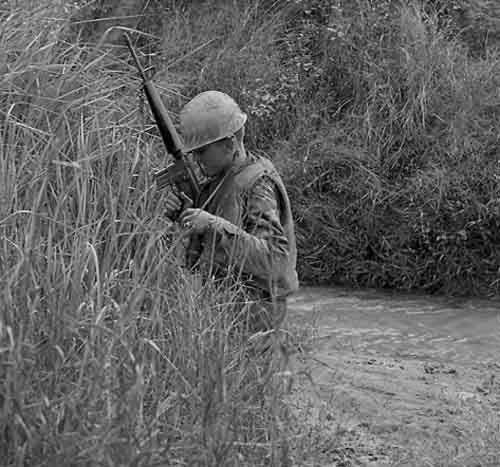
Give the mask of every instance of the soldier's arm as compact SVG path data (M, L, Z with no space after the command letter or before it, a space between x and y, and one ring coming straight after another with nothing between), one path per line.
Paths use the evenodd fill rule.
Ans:
M246 208L241 228L223 219L217 223L218 241L219 246L224 250L227 262L243 272L265 281L278 279L285 270L288 261L289 249L289 243L280 221L279 200L278 190L271 178L263 176L253 187L245 203Z

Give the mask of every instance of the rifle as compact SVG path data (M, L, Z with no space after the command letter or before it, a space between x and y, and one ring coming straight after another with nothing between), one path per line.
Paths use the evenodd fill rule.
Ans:
M157 189L160 190L164 188L168 185L174 186L182 193L188 197L191 205L198 197L200 190L199 184L194 171L192 163L188 160L180 138L158 93L152 81L148 80L131 43L129 36L125 34L126 42L143 82L143 88L162 139L167 150L174 158L174 162L166 167L158 171L153 175L156 183Z

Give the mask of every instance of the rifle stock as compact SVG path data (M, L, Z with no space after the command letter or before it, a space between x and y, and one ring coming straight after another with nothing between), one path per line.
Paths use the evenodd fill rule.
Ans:
M174 162L166 167L160 170L153 175L158 190L162 189L169 185L176 186L178 190L186 195L193 201L197 199L200 189L199 184L192 165L185 154L181 140L165 107L152 81L147 78L131 43L129 36L125 34L127 45L142 79L144 91L160 134L166 149L174 158Z

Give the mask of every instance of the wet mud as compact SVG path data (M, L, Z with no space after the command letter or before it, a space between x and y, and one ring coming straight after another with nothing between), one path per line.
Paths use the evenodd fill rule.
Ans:
M295 465L373 466L500 466L500 303L486 300L456 300L419 296L385 294L371 291L359 292L349 290L312 288L303 290L290 300L289 327L298 338L299 350L293 357L291 364L294 384L286 399L293 416L301 426L295 450Z

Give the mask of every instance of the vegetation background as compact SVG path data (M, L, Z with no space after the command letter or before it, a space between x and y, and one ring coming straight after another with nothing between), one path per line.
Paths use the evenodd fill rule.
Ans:
M347 284L433 292L498 295L500 258L500 175L498 118L500 113L500 8L496 1L243 0L193 1L55 1L5 0L0 3L0 379L0 457L8 465L200 465L300 465L294 446L296 424L281 402L268 365L249 356L231 319L229 291L200 288L177 267L161 206L162 194L151 189L150 170L166 163L162 146L140 92L140 83L120 36L122 26L134 37L143 62L153 67L157 84L174 117L185 102L200 90L219 89L233 96L250 116L247 144L252 151L265 153L277 163L288 185L297 221L300 275L302 282Z
M154 34L159 40L143 37L160 81L168 91L165 96L170 108L178 110L188 98L200 91L217 87L235 97L250 116L249 146L252 150L266 152L281 168L289 185L298 225L300 278L303 282L348 284L434 292L499 295L499 133L498 128L500 7L495 1L471 1L328 0L258 1L250 2L198 2L97 2L81 12L84 17L131 16L128 25ZM88 37L100 37L111 25L103 21L96 31L94 22L85 30Z

